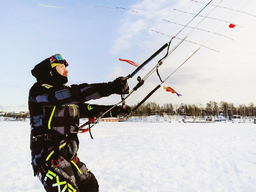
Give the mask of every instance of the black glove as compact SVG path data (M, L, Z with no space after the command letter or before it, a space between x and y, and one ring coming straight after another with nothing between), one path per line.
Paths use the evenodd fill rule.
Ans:
M118 106L111 110L112 116L117 117L115 116L122 115L126 115L130 114L131 110L131 107L130 107L126 105L127 106Z
M127 79L123 77L119 77L115 79L111 84L113 92L117 94L128 94L129 92L129 87L127 83Z

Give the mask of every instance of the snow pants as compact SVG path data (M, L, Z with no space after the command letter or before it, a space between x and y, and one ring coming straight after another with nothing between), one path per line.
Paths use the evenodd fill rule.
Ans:
M56 160L52 160L44 166L41 167L37 175L41 181L44 187L47 192L99 192L99 186L97 181L94 175L87 169L86 165L79 160L79 158L75 158L73 161L68 160L61 156Z

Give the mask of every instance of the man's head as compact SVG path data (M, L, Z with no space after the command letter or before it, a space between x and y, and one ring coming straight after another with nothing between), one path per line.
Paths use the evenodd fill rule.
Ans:
M48 58L36 65L32 71L31 71L33 76L36 77L36 78L39 83L45 83L53 85L62 85L66 83L67 83L68 79L67 78L68 70L65 68L69 65L68 64L65 59L64 60L60 54L56 54Z

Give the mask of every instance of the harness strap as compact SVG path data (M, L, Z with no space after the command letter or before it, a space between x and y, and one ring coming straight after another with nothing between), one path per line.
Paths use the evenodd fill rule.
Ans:
M71 162L76 168L81 175L82 173L82 172L79 168L77 164L72 160L71 161Z
M48 128L50 131L51 127L51 124L52 118L54 114L56 107L55 105L52 111L51 115L48 122Z

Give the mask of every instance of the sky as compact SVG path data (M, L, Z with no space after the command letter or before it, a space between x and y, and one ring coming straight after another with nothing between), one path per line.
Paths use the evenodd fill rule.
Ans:
M128 63L119 61L119 58L131 60L137 63L141 64L163 45L171 40L171 36L177 36L171 43L170 50L181 42L185 36L187 41L182 42L164 62L159 69L162 80L171 75L162 85L171 87L183 96L179 97L160 88L148 101L157 103L161 105L169 103L176 104L204 104L210 101L220 102L224 101L234 103L235 105L256 103L255 75L256 67L254 56L256 51L256 17L253 13L256 7L256 0L241 1L237 0L213 0L184 30L182 25L186 25L195 16L191 13L197 14L204 7L208 0L197 2L193 0L140 0L120 1L114 0L110 1L96 0L92 1L78 0L74 1L66 0L40 0L28 1L9 0L0 3L0 21L1 25L0 36L0 50L1 54L0 61L0 111L28 111L28 95L30 87L35 83L35 79L31 74L31 69L38 63L54 54L59 53L68 61L69 79L68 85L72 84L109 82L120 76L126 76L132 73L136 68ZM161 83L155 72L144 82L146 83L126 100L127 105L134 105L144 98L151 90ZM137 84L137 76L144 77L167 52L163 51L140 71L137 75L127 81L131 89ZM98 104L114 104L120 101L120 95L111 96L90 102ZM174 74L173 72L189 58ZM234 28L229 27L230 23L235 24ZM190 57L198 48L200 48L194 55Z

